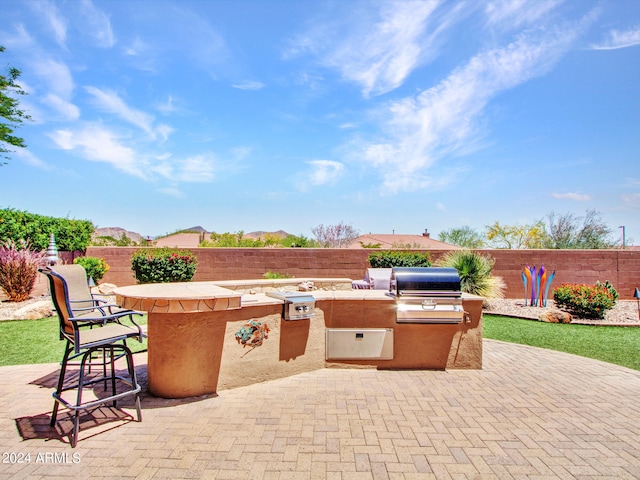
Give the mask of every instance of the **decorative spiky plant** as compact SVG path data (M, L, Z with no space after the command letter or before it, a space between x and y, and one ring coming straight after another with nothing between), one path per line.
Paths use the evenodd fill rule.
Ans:
M471 294L477 295L486 298L503 298L505 286L503 279L492 275L492 271L495 260L489 256L470 250L452 250L440 258L435 263L436 266L445 267L451 267L456 269L460 277L462 291Z

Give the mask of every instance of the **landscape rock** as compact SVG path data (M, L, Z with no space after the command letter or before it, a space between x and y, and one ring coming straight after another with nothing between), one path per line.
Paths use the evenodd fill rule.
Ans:
M102 283L97 286L92 288L92 293L96 293L104 295L111 295L113 292L116 287L117 289L117 285L110 283Z
M303 282L298 285L298 291L310 291L317 290L313 281L305 281L307 282Z
M557 309L549 309L540 314L539 319L541 321L551 323L571 323L572 316L568 313Z
M28 304L15 310L12 316L14 320L34 319L38 319L53 316L55 313L53 304L51 300L42 300L34 302Z

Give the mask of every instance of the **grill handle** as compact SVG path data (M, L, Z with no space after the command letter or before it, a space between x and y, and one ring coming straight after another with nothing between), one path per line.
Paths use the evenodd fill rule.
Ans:
M423 310L435 310L438 303L433 300L429 299L424 299L421 304Z

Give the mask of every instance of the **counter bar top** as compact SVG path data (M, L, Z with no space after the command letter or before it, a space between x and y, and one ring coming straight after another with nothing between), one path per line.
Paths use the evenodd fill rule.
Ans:
M241 300L242 294L217 285L213 282L182 282L180 283L164 283L135 285L116 288L113 293L116 297L116 302L124 308L139 310L151 313L181 313L219 311L241 308Z

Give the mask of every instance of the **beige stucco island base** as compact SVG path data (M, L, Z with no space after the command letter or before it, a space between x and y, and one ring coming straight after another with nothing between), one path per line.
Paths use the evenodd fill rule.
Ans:
M468 314L464 322L456 324L396 324L395 300L379 290L351 290L351 279L311 279L318 289L309 292L316 300L315 316L311 319L287 321L282 318L283 301L266 295L270 291L295 291L301 279L150 284L121 287L115 290L116 301L124 307L148 312L148 389L154 395L166 398L183 398L215 393L219 391L328 367L395 369L482 369L482 298L469 295L463 295L463 308ZM370 332L383 332L386 355L376 358L335 358L326 349L327 331L362 338ZM250 329L258 325L261 335L257 347L237 340L243 328Z

